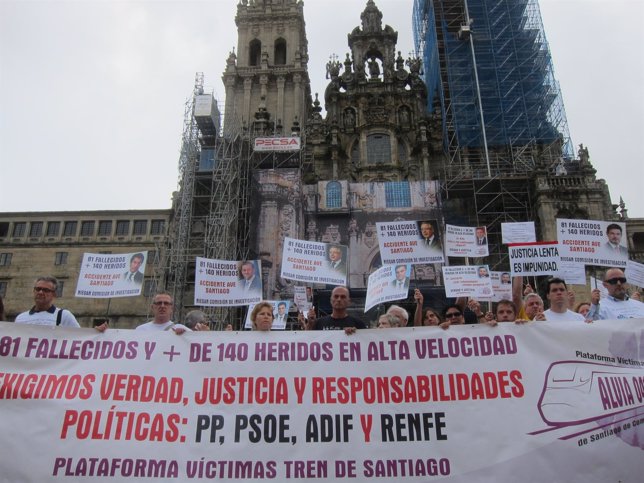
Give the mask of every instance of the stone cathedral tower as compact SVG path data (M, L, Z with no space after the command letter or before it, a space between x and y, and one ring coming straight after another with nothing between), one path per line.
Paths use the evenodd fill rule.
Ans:
M299 0L240 0L235 19L238 31L237 53L233 52L229 55L223 77L226 95L225 115L228 120L235 119L250 128L253 121L257 119L256 112L264 112L265 134L290 133L293 126L301 123L311 102L310 85L307 68L308 50L303 12L303 2Z

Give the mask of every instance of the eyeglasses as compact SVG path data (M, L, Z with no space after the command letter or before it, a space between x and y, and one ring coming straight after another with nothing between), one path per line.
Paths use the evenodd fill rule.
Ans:
M460 312L449 312L451 313L446 313L445 318L448 319L452 318L459 317L462 315Z
M55 289L51 289L44 287L34 287L33 290L35 292L51 293L55 293L56 290Z
M157 301L152 303L154 304L152 305L159 306L172 306L173 304L172 302L162 301Z
M612 278L604 281L607 283L611 285L615 285L618 283L626 284L627 280L625 277L615 277L617 278Z

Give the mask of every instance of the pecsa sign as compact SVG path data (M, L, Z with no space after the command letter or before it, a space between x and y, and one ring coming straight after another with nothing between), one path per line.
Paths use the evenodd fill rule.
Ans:
M299 151L301 147L300 137L273 137L267 138L265 137L255 138L254 147L254 151Z

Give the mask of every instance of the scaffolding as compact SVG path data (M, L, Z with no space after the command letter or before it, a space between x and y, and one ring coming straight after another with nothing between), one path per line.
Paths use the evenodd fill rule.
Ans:
M252 230L253 192L252 172L259 169L302 168L301 150L295 153L269 152L255 152L252 148L255 138L279 135L272 123L254 121L248 129L234 112L225 112L225 128L220 127L220 108L210 94L203 94L203 74L197 73L192 97L186 102L179 169L179 190L173 202L173 213L164 263L165 286L175 299L175 317L182 318L188 310L198 308L205 311L214 323L214 328L221 329L231 320L239 320L243 310L237 307L194 307L194 289L196 257L224 260L258 259L261 255L253 250Z
M413 16L415 43L424 63L426 82L429 90L428 109L439 104L443 119L443 137L450 164L459 170L464 166L477 171L489 161L492 169L508 172L530 170L538 162L552 163L562 156L571 160L573 152L559 86L554 78L552 63L541 20L537 0L415 0ZM487 146L490 152L486 161L484 150Z
M428 88L428 109L441 112L443 124L443 145L447 160L442 168L443 198L456 209L460 209L459 221L470 225L487 226L490 245L490 264L504 267L506 255L501 242L501 222L535 220L531 179L536 170L556 165L561 159L572 160L574 156L559 86L554 78L552 62L545 37L537 0L414 0L413 26L416 49L423 60L426 84Z

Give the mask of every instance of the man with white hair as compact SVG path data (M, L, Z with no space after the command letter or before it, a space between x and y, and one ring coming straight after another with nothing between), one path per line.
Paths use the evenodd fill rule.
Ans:
M409 316L408 311L403 308L397 305L391 305L386 312L386 314L392 315L398 318L400 322L399 327L406 327L408 323Z

